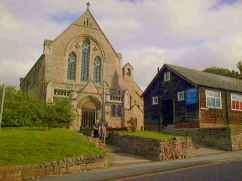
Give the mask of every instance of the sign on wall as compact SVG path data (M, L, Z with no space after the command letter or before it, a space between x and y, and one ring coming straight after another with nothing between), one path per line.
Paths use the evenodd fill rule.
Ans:
M197 89L195 88L190 89L186 90L185 95L186 93L186 105L190 105L195 104L198 102L198 98Z

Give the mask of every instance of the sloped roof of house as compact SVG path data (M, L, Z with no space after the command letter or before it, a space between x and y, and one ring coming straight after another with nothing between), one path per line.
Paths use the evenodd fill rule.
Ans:
M172 72L173 72L191 84L195 86L203 86L213 88L226 90L238 92L242 92L242 80L234 78L232 78L220 75L209 73L197 70L169 64L165 64L160 70L145 90L143 94L143 96L152 84L158 77L159 73L165 69L166 68Z
M166 64L163 66L166 67L172 71L172 70L179 75L185 79L193 84L209 87L213 88L217 88L227 90L233 91L242 92L242 80L228 77L205 72L192 69L178 66Z

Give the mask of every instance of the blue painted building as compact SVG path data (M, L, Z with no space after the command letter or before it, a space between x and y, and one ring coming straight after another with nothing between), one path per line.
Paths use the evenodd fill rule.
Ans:
M143 94L144 102L144 115L145 129L159 130L170 125L177 128L211 127L223 127L229 124L240 124L242 121L242 80L213 74L191 69L177 66L165 64L158 72L154 78L145 90Z

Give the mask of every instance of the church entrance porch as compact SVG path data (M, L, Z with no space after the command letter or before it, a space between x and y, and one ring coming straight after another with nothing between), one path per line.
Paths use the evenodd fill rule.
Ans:
M93 128L96 123L97 117L97 115L96 110L88 109L83 109L82 112L81 123L81 127L84 128Z
M79 119L80 127L78 128L87 128L92 129L96 123L98 123L101 118L101 102L98 97L88 95L90 96L86 96L81 99L80 99L78 107L79 111Z

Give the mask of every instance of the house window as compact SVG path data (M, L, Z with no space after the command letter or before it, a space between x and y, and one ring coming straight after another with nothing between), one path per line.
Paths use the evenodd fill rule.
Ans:
M122 113L122 106L118 104L114 104L111 106L112 112L112 117L121 117Z
M67 77L68 80L75 80L76 78L76 55L73 53L72 52L69 56L68 60L68 64Z
M231 109L237 111L242 111L242 95L238 94L231 94Z
M55 96L64 97L69 97L71 93L71 90L58 89L54 89L54 94Z
M156 97L152 97L152 105L157 105L159 102L158 96L154 96Z
M177 100L180 102L185 100L185 92L183 91L181 91L177 93Z
M171 73L169 72L165 72L164 75L164 81L166 82L171 80Z
M83 43L82 50L82 61L81 76L81 80L83 81L87 81L89 76L88 77L89 73L89 65L90 49L90 40L86 39Z
M219 91L206 90L206 107L209 108L218 109L222 109L222 103L221 96L221 92Z
M101 59L98 55L95 59L94 64L94 80L96 83L100 83L101 81Z

